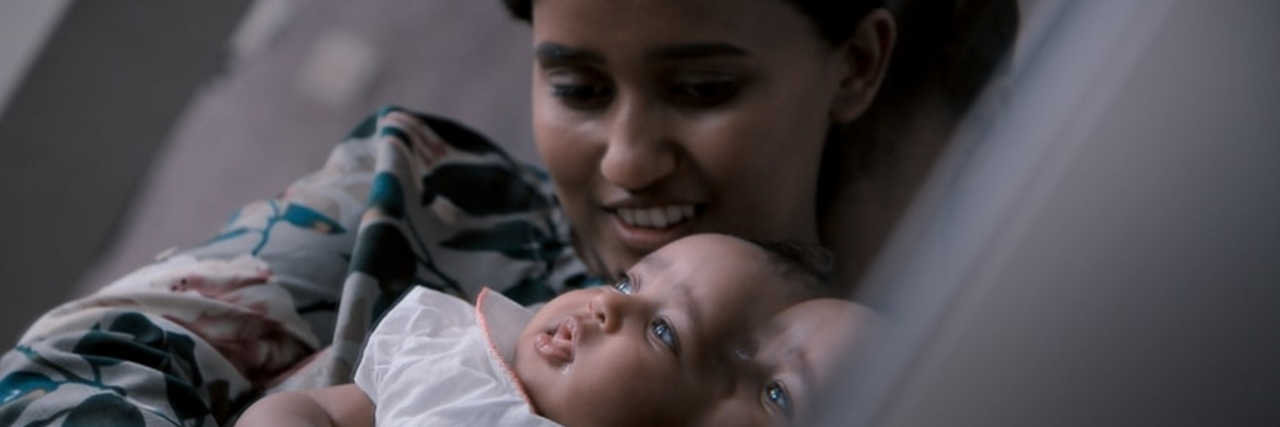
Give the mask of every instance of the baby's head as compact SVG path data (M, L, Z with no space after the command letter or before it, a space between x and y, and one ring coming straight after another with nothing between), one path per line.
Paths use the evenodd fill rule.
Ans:
M723 408L734 407L738 411L754 411L750 420L767 418L776 411L767 397L790 360L778 354L771 342L779 328L796 322L781 316L787 307L824 294L821 277L812 273L820 268L804 263L803 250L792 252L785 246L761 245L725 235L701 234L680 239L643 258L616 285L568 292L543 306L520 336L513 367L539 414L570 427L597 426L718 424Z
M843 356L874 322L875 315L869 310L848 300L833 298L822 298L805 301L790 307L770 319L755 331L756 352L751 357L756 377L751 381L746 381L735 398L724 399L703 417L700 426L784 426L809 425L812 414L812 404L824 385L823 380L833 377Z

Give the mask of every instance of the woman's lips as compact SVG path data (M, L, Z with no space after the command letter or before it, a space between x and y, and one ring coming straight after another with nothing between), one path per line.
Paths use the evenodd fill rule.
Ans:
M650 252L691 232L694 222L701 213L702 209L694 205L666 205L657 207L639 208L627 208L605 209L611 216L614 230L620 241L627 248L641 252Z
M673 226L693 218L696 212L696 206L689 204L683 205L672 205L643 208L618 208L613 211L626 224L630 226L661 229L669 226Z
M557 365L566 365L574 361L575 352L578 335L578 322L576 318L569 316L561 320L556 326L546 333L538 335L535 339L534 344L535 350L545 359Z

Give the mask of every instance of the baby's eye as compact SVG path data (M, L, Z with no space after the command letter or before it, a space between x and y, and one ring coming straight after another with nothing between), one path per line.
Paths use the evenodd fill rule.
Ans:
M650 330L654 336L660 340L665 345L673 351L676 355L680 354L679 340L675 330L666 319L659 318L650 323Z
M767 403L782 411L787 418L791 418L793 409L791 397L786 389L780 381L770 381L765 387L763 391L764 395L763 397Z
M633 285L628 277L624 277L617 281L613 286L616 290L624 294L628 294L629 295L634 293Z

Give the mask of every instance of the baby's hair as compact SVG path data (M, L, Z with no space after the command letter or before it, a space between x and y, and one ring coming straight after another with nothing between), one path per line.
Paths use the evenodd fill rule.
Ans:
M795 279L803 286L799 291L798 299L803 300L818 298L836 298L845 299L849 298L845 288L833 284L833 256L829 251L818 245L792 240L777 240L745 239L762 249L774 264L779 274L790 279Z

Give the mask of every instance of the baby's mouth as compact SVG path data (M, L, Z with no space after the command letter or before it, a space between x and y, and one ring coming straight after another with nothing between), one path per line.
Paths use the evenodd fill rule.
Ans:
M537 336L534 343L535 350L545 359L559 365L566 365L574 361L578 326L577 318L570 316L560 321L555 327L544 333Z

